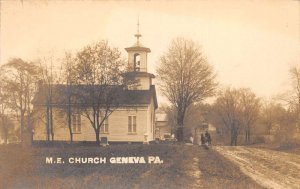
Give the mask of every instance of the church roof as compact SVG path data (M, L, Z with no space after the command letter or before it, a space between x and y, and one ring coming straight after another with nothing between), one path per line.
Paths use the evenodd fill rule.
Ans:
M106 86L107 88L114 89L116 96L116 100L112 103L121 107L124 106L131 106L145 104L150 104L152 98L154 99L155 109L158 107L157 103L156 90L154 85L151 85L149 90L128 90L121 86ZM52 85L52 104L55 106L63 105L67 103L68 95L74 93L78 93L84 94L87 101L76 103L79 105L87 105L92 102L93 97L89 98L90 93L85 92L91 90L91 87L96 87L95 91L99 90L103 90L103 86L73 85L69 89L67 85L60 84L58 85ZM35 105L46 105L47 101L47 87L45 86L40 88L36 94L32 102Z
M155 78L155 75L147 72L133 71L129 72L127 72L123 74L123 76L127 76L131 77L136 76L134 77L139 76L144 76L152 78Z
M134 46L126 48L124 49L128 52L133 51L145 51L149 53L151 52L150 48L145 47L140 45L134 45Z

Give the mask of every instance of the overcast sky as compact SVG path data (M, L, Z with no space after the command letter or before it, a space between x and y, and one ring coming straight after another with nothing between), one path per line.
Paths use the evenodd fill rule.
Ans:
M179 36L191 39L199 43L218 75L218 80L221 84L236 87L249 87L260 96L267 97L277 94L286 90L289 84L289 67L293 65L300 65L300 1L279 1L275 0L263 1L212 1L112 1L16 1L1 0L1 52L0 63L4 65L11 57L18 57L28 60L52 56L58 58L62 57L65 51L75 51L91 43L104 39L108 40L112 45L122 49L123 55L127 56L124 48L133 45L135 41L136 26L138 15L140 19L140 31L143 36L141 40L142 44L150 48L152 52L148 57L148 71L154 73L160 56L166 51L172 39Z

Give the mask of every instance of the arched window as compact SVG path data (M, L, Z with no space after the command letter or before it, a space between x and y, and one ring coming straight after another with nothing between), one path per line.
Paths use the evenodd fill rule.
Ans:
M134 56L134 71L140 71L140 54L139 53L135 53Z

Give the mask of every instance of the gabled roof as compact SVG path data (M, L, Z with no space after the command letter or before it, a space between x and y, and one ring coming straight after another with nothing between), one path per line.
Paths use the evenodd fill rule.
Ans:
M89 93L85 92L91 90L92 86L95 91L100 90L98 91L105 89L109 90L113 89L117 95L117 100L113 102L119 106L137 105L146 104L150 104L152 98L154 99L155 109L159 106L157 105L156 92L155 85L151 85L150 90L128 90L121 86L108 86L104 87L99 85L100 86L77 85L73 85L69 87L66 85L61 84L57 85L52 85L52 104L58 105L61 104L67 104L68 94L76 94L76 92L81 92L85 95L85 99L90 99L90 101L81 102L82 104L87 105L92 102L92 97L88 98ZM35 105L46 105L47 101L47 88L48 87L44 86L39 89L34 98L32 102Z

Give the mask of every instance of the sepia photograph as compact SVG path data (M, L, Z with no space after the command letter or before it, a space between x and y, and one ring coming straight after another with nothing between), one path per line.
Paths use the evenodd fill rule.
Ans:
M79 189L83 188L100 189L241 189L300 189L300 0L210 0L11 0L0 0L0 189Z

